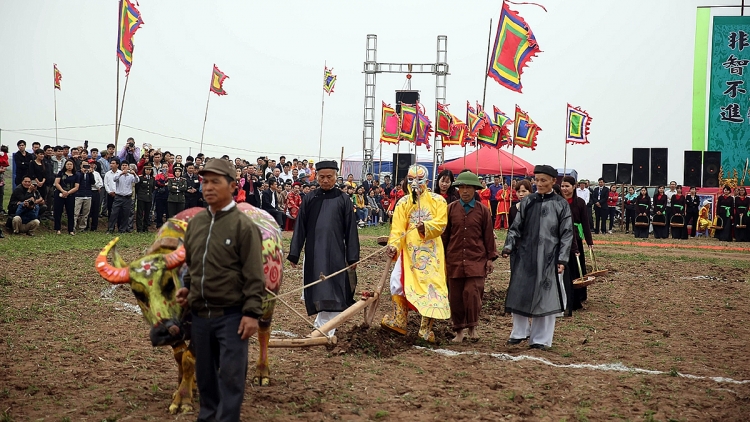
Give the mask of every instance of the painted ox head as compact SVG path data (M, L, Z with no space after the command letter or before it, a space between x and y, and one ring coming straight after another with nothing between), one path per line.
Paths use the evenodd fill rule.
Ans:
M117 251L116 247L119 237L108 243L97 256L95 263L96 270L103 278L113 284L129 284L145 319L150 326L150 338L153 346L161 346L172 345L185 339L187 333L182 324L183 309L176 301L176 291L183 286L179 276L185 260L185 251L182 241L187 222L171 218L160 230L154 243L145 255L128 264ZM113 256L112 265L107 260L111 251Z

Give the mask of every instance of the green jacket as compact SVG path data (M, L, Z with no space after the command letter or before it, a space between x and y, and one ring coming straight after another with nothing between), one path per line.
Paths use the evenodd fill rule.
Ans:
M257 318L262 315L262 301L265 294L265 281L262 257L262 238L259 228L248 216L234 206L226 211L219 211L214 215L208 209L199 213L190 221L185 234L186 263L189 269L184 278L185 287L189 289L188 300L189 306L194 312L211 311L220 308L234 308L241 311L243 315Z
M179 178L170 178L167 183L168 192L169 192L168 198L168 202L185 203L185 195L187 188L187 180L181 177Z

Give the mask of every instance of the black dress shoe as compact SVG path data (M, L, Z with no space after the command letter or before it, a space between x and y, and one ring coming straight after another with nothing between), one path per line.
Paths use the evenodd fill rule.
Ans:
M531 349L536 349L540 350L545 351L549 349L548 347L542 344L533 344L528 347Z
M510 338L507 342L508 345L515 345L519 344L523 341L527 339L527 338L522 339L518 339Z

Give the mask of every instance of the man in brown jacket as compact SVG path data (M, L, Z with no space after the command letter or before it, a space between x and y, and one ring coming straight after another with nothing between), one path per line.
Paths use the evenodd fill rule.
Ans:
M493 270L493 261L498 257L494 237L491 211L479 201L475 200L475 191L482 188L477 176L469 171L460 174L452 185L457 186L461 200L452 202L448 207L448 222L442 237L445 246L451 317L456 335L453 341L461 342L464 338L466 328L471 338L477 338L476 329L482 304L485 279Z
M189 269L184 280L185 286L177 291L177 300L183 306L189 306L192 312L192 344L196 357L196 376L200 398L200 411L197 421L239 421L248 364L248 338L258 331L258 317L262 315L262 302L265 286L262 257L262 241L260 230L245 214L238 210L231 196L236 188L234 166L228 161L214 158L201 171L203 196L209 208L197 214L190 220L185 236L186 263Z

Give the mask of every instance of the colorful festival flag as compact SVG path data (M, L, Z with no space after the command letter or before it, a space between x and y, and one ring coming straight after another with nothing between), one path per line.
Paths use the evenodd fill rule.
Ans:
M504 1L498 25L491 64L487 74L501 85L509 89L520 93L522 90L521 77L523 69L532 58L541 51L530 28L523 18L519 16L517 12L511 10Z
M425 145L428 151L429 151L431 147L429 141L432 131L432 123L424 112L424 110L420 111L418 109L418 118L417 135L415 141L415 146ZM419 103L416 107L420 107Z
M383 102L382 104L381 133L380 142L383 143L398 144L400 131L399 128L399 117L395 110L395 109Z
M220 96L223 95L227 95L227 93L223 87L223 83L225 79L229 79L227 75L219 70L218 68L214 63L213 67L213 71L210 88L210 91Z
M117 48L117 55L125 66L125 71L128 75L131 66L134 46L133 43L133 38L136 32L143 23L140 13L132 3L128 0L120 0L119 9L119 22Z
M416 140L417 132L417 119L418 121L417 112L417 106L404 104L401 104L400 127L400 139L406 141L413 142Z
M448 112L447 105L442 104L437 101L436 122L436 134L440 134L442 138L450 137L451 133L452 121L452 115ZM445 139L443 139L443 143L445 143Z
M530 148L534 150L536 146L536 140L538 132L542 130L537 124L535 124L528 114L516 105L515 120L515 126L513 144L522 147Z
M61 80L62 76L56 65L57 64L53 64L54 74L54 88L58 90L61 90Z
M481 128L484 126L484 122L479 116L474 108L470 106L470 104L467 100L467 117L466 117L468 129L467 132L467 137L471 138L472 142Z
M509 145L511 141L510 126L512 122L510 118L498 108L494 105L493 108L495 119L495 125L499 127L499 142L498 146L502 146Z
M499 147L498 142L500 129L488 115L483 110L478 113L479 118L483 121L481 129L477 133L476 139L478 143L495 148ZM481 110L481 106L478 105L478 110Z
M451 127L451 131L450 135L446 139L445 136L442 140L442 146L463 145L467 130L466 124L459 119L454 115L450 114L452 124Z
M337 76L332 73L333 68L329 69L324 66L324 83L323 87L324 91L330 95L333 91Z
M592 119L588 113L579 107L574 107L567 103L567 125L566 142L573 144L588 144L589 142L587 138L589 131L589 126Z

